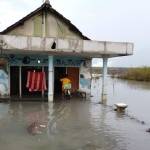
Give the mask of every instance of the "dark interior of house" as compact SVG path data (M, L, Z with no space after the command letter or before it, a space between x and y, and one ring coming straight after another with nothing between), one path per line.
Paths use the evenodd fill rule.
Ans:
M10 87L10 93L11 97L19 97L19 67L13 66L11 67L10 68L10 75L11 73L10 78L10 85L11 89Z
M29 71L41 72L42 71L42 67L36 66L35 67L31 66L24 66L22 67L21 68L21 92L22 96L20 97L25 98L42 98L42 92L40 91L34 91L30 92L28 88L26 86L27 82L27 78L28 72ZM20 96L20 86L19 79L20 81L19 72L19 67L17 66L11 66L10 69L10 88L11 86L10 91L11 97L12 97L16 98ZM48 67L44 67L44 69L46 77L46 85L47 89L48 89ZM46 90L45 90L43 94L44 98L47 98L48 94L47 95L48 91L49 90Z
M54 72L54 92L55 96L57 96L61 95L62 88L62 84L60 80L66 73L66 67L55 67Z

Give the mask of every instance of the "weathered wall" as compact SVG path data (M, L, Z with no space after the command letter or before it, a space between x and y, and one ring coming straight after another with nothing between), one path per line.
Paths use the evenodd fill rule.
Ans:
M33 28L34 24L33 18L31 18L31 19L24 22L25 23L21 25L14 29L8 33L6 34L11 35L22 35L23 36L24 35L29 36L33 36L34 26Z
M8 80L8 64L7 63L3 64L2 63L0 59L0 98L3 98L8 97L9 93Z
M134 47L133 43L119 42L114 42L94 41L90 41L79 39L72 39L52 37L49 38L37 37L21 36L11 35L0 35L0 40L3 45L2 47L5 52L6 49L10 53L11 51L14 52L24 53L24 51L33 52L37 53L38 52L47 53L53 55L54 53L58 55L66 54L67 55L75 55L81 57L92 58L105 57L102 55L106 55L106 57L112 57L123 56L132 55L133 53L133 47ZM52 48L52 47L55 41L55 48Z
M87 61L83 62L80 68L80 82L79 89L83 91L85 91L89 96L91 93L91 80L92 78L91 73L91 69L92 61L90 60L85 60Z
M81 37L76 33L70 30L68 25L61 20L57 18L57 17L50 13L47 13L46 18L46 23L45 27L46 33L46 37L58 37L65 38L80 39ZM14 29L7 34L12 35L16 35L33 36L42 36L43 30L43 26L42 22L43 22L42 14L37 14L37 15L24 22L23 24Z

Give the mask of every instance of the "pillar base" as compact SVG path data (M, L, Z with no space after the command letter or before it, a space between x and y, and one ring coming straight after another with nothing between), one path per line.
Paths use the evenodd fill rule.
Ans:
M54 96L52 95L48 95L48 102L53 102L54 100Z
M102 94L101 99L101 104L107 104L107 94Z
M102 91L101 100L102 98L101 102L102 104L106 104L107 100L107 93L106 95L107 91L107 73L108 69L107 71L108 67L107 69L108 58L104 56L103 59L103 71L102 84Z

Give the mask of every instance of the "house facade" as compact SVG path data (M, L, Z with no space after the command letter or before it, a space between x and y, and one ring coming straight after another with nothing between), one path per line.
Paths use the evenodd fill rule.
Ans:
M50 5L49 1L46 1L43 5L0 33L0 49L1 53L0 62L0 97L3 98L47 98L49 102L54 100L54 96L59 94L61 90L61 84L60 79L64 74L68 74L72 81L72 89L74 93L78 90L85 91L89 96L91 89L91 66L92 58L103 58L104 63L103 76L103 84L105 85L105 79L107 72L107 62L108 58L113 57L132 55L133 53L133 43L121 43L93 41L88 38L81 33L71 22L59 13ZM29 72L45 72L46 87L48 87L43 91L31 91L27 89L27 83ZM105 86L103 86L104 90L105 94Z

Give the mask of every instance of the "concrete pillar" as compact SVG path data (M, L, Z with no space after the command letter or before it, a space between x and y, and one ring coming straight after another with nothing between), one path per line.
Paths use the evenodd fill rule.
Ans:
M56 118L55 120L56 116L52 115L54 114L54 103L48 102L48 117L47 128L47 132L49 139L50 137L55 131L55 129L53 127L56 122Z
M54 67L53 60L53 56L48 56L48 100L49 102L53 102L54 94Z
M102 104L106 104L107 100L107 71L108 67L107 69L108 58L106 57L104 57L103 60L103 70L102 83L102 98L101 102Z
M44 99L44 95L45 91L43 89L41 94L42 98L43 99ZM42 72L46 71L44 70L44 66L42 66Z
M9 98L11 98L11 94L10 96L11 91L10 80L10 65L8 65L8 85L9 91L8 95L9 93Z
M19 66L19 98L22 98L22 68L23 67Z

